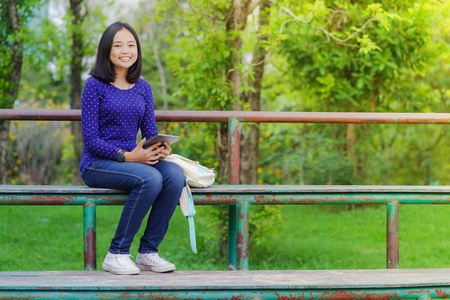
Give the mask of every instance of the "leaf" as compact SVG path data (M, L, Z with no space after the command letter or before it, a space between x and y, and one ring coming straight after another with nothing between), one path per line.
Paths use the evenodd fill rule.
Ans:
M363 88L365 83L364 78L359 78L357 81L357 87L358 89L362 89Z

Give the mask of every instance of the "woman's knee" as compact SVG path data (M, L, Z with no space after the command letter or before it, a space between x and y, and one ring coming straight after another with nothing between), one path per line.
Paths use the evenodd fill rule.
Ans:
M160 173L155 170L152 168L148 168L148 172L142 172L139 177L139 181L137 182L136 187L138 187L141 189L148 189L154 191L158 191L158 192L162 189L163 183L163 179Z

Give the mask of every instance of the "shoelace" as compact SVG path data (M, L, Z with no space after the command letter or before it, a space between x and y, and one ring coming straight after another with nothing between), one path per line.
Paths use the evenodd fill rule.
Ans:
M146 260L150 260L149 261L159 265L166 264L168 264L168 262L162 258L156 253L157 254L145 254L145 256Z
M125 266L130 265L134 265L131 260L131 256L132 257L129 253L128 255L117 255L115 256L115 260L121 265Z

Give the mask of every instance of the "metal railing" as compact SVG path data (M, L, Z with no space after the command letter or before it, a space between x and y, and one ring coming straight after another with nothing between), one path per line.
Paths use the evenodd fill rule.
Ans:
M239 185L240 123L245 122L268 123L339 123L374 124L450 124L450 114L445 113L334 113L320 112L316 113L308 112L261 112L227 111L155 111L156 121L161 122L229 122L229 137L228 184L233 185ZM256 204L247 199L242 201L236 201L237 204L229 204L229 246L228 257L230 265L237 265L237 269L244 270L248 269L248 222L249 204ZM387 205L387 268L398 268L398 225L399 203L409 204L408 197L399 199L394 196L392 201L378 200L376 195L372 195L371 200L366 203L383 203ZM81 116L80 110L9 109L0 109L0 121L24 120L67 121L81 121ZM84 217L85 235L90 229L90 224L95 224L95 209L87 202L83 202L85 218ZM450 197L448 193L437 201L431 202L424 201L423 203L450 203ZM309 202L293 201L297 204L332 204L318 199ZM352 203L349 197L333 202L333 204L341 204ZM269 198L265 204L288 204L279 199L271 202ZM95 256L93 263L85 265L85 269L95 269ZM199 197L199 202L205 201L204 197ZM85 239L85 249L90 250ZM92 245L92 241L88 244Z

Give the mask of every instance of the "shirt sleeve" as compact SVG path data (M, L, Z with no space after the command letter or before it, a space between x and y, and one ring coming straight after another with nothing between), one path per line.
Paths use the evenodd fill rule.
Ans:
M155 117L154 108L153 97L151 87L146 81L145 83L146 87L145 100L145 113L140 126L141 131L142 135L142 138L146 138L147 140L153 137L158 134Z
M82 97L81 109L82 133L84 145L89 152L99 157L107 159L115 160L117 155L118 147L112 145L100 137L99 131L100 99L101 97L99 91L98 81L91 76L86 82Z

